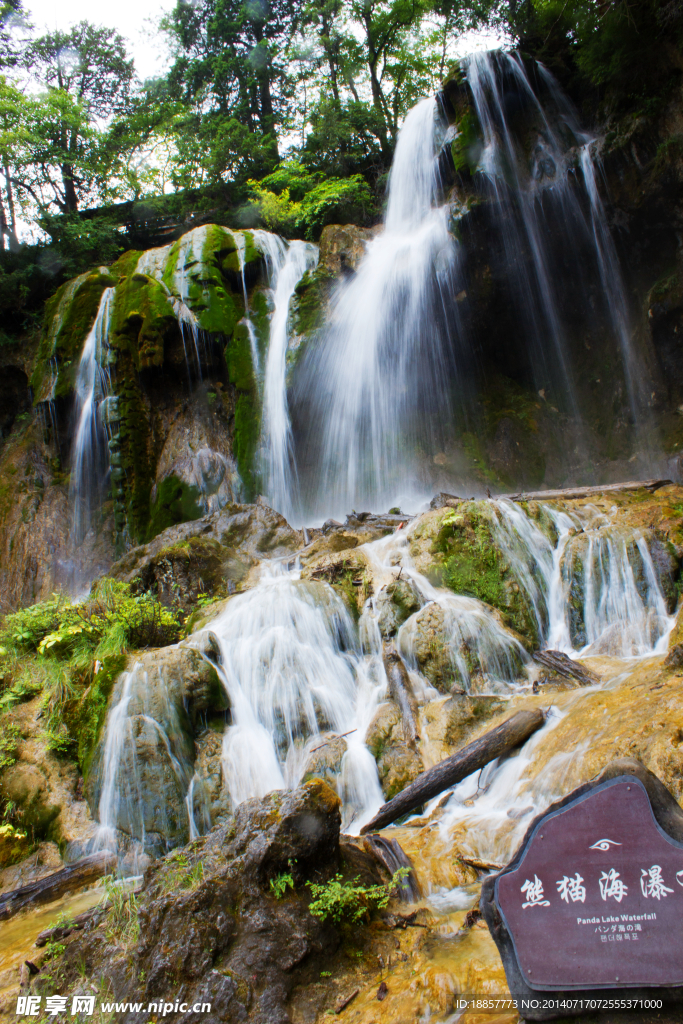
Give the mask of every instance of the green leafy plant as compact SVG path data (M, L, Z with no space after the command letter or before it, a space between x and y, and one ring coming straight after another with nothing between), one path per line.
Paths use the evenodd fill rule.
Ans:
M358 885L358 876L352 881L342 881L342 874L337 874L329 881L322 884L307 882L314 900L309 905L310 914L323 920L330 919L337 925L346 919L355 924L368 916L372 909L384 909L396 892L396 888L402 878L409 873L410 868L400 868L394 874L390 883L376 886L366 886Z
M280 874L271 879L269 884L271 891L277 900L284 897L288 888L295 889L292 873L292 860L288 862L289 871Z

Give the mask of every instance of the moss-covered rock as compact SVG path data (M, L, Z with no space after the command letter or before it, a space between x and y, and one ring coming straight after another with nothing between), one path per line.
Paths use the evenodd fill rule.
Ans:
M419 567L436 583L447 587L457 594L475 597L500 611L506 624L520 636L529 647L537 646L540 640L537 620L523 588L519 586L512 568L495 538L495 516L486 502L462 501L454 509L434 511L423 517L411 536L411 552L418 560Z

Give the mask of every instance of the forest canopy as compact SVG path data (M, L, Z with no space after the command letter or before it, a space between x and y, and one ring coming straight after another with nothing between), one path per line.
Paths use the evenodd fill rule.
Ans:
M569 85L578 77L599 95L616 85L636 103L657 103L657 87L650 81L683 26L683 0L180 0L160 24L172 54L164 76L141 82L122 37L113 30L83 21L72 29L40 35L31 26L19 0L0 2L0 246L10 260L0 258L0 299L7 308L23 309L42 274L62 279L95 263L109 262L127 247L122 204L178 216L189 208L217 211L230 222L315 238L326 223L342 220L370 223L379 216L396 137L407 111L421 96L438 91L444 78L457 72L456 46L463 33L475 29L495 30L503 40L543 59ZM33 225L36 245L22 244L20 225Z

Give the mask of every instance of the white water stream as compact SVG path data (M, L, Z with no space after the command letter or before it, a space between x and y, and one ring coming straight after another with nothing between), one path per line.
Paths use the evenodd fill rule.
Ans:
M101 496L109 465L107 442L108 436L99 414L99 406L110 390L110 378L107 355L109 330L114 300L114 287L103 290L95 320L84 344L76 378L74 415L77 423L71 456L70 501L73 511L72 536L74 544L81 544L90 527L91 515L95 499Z

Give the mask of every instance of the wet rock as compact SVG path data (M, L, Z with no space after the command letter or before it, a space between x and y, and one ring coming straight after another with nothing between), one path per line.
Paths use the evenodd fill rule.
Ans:
M458 504L462 499L454 495L444 492L440 492L433 497L430 503L430 510L437 510L446 507L457 507Z
M144 842L145 849L157 855L188 840L189 824L185 800L195 768L196 753L194 737L208 714L221 712L228 704L215 669L197 651L186 647L171 647L142 653L118 679L111 696L109 715L122 698L125 686L129 695L123 726L126 741L121 751L117 777L119 796L116 806L115 827L127 836ZM85 782L86 797L94 815L98 813L105 772L106 728L96 748Z
M87 976L104 979L116 999L164 1000L170 991L179 992L188 1004L204 1001L213 1005L205 1020L282 1024L290 1019L288 1001L303 972L326 968L340 941L335 928L310 915L305 880L314 870L318 879L330 874L338 866L340 817L338 798L326 784L317 779L286 795L276 793L240 804L234 821L166 859L148 872L142 893L138 896L140 935L122 957L120 947L105 940L107 924L69 936L67 953L60 963L65 979L64 992L81 983L75 965L82 962ZM270 879L291 869L296 888L277 900L269 887ZM132 1013L120 1018L123 1023L137 1019ZM175 1021L190 1019L177 1013ZM199 874L195 865L201 861L203 869Z
M338 793L339 789L338 784L341 771L343 758L348 746L346 740L342 737L325 734L318 739L317 748L310 753L303 772L303 781L307 782L315 778L323 780Z
M665 662L666 666L673 669L680 669L683 665L683 604L678 612L675 625L669 637L668 650Z
M483 724L506 709L508 702L496 696L484 696L457 695L448 698L430 702L422 710L421 717L430 745L430 750L434 750L436 761L448 756L469 742Z
M227 504L224 508L200 519L168 528L148 544L132 549L111 568L110 575L138 586L141 591L154 591L162 602L172 604L179 600L184 607L192 604L200 593L219 594L231 584L233 588L241 584L251 568L265 557L280 557L293 553L301 544L301 534L290 527L282 516L259 501L252 505Z
M321 234L319 263L328 273L340 276L355 271L365 254L367 242L372 238L375 231L358 227L352 224L347 225L329 225L324 228Z
M415 779L425 768L420 754L405 742L402 717L399 709L394 701L387 701L378 708L368 728L365 741L377 763L378 774L382 790L388 801Z
M411 624L411 652L421 673L442 693L450 691L454 686L458 687L460 683L456 681L453 663L446 639L444 625L444 610L439 604L432 602L420 611ZM400 649L404 650L403 643Z
M421 595L413 581L409 579L400 579L382 588L375 597L378 624L382 637L394 636L398 629L411 615L422 607L423 600Z
M675 609L678 598L678 590L676 583L679 571L679 560L671 544L663 542L654 537L649 544L649 548L655 573L665 599L668 611L671 615Z

